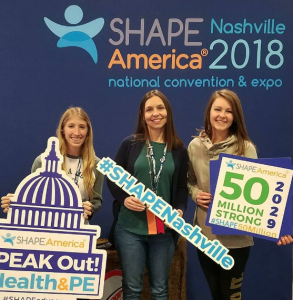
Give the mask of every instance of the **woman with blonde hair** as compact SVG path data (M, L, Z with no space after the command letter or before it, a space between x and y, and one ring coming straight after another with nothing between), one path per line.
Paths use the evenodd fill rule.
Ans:
M205 225L208 207L211 203L212 197L210 193L209 170L209 161L218 159L220 153L232 154L252 158L257 158L256 149L249 137L246 128L240 100L234 92L224 89L213 93L206 107L204 121L204 129L189 144L188 151L190 162L188 174L188 187L191 198L196 202L197 206L194 219L194 225L198 225L202 229L202 233L210 240L216 239L229 249L229 253L234 259L234 267L230 270L225 270L198 249L199 261L209 286L213 300L221 300L242 299L241 293L241 289L244 271L249 256L250 248L253 244L253 237L245 235L217 235L213 234L210 227ZM292 242L291 236L285 236L280 239L277 245L285 245Z
M91 123L89 118L85 111L79 107L70 107L65 111L60 119L56 132L59 142L60 152L64 159L61 167L74 182L78 187L82 197L84 212L84 218L87 219L91 218L93 214L100 209L102 202L102 197L103 175L97 171L96 166L100 159L95 156L95 152L93 146L93 132ZM13 197L13 194L9 194L1 198L1 206L6 214L7 213L10 205L10 197ZM41 156L38 156L35 160L32 166L31 172L34 172L41 167Z

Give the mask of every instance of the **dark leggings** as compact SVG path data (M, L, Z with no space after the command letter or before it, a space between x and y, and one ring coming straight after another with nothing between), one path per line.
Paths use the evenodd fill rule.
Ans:
M226 270L216 263L205 254L198 249L198 255L201 266L209 286L213 300L243 300L241 292L241 289L244 271L249 255L250 247L244 247L246 248L229 249L229 253L234 259L234 265L231 270Z

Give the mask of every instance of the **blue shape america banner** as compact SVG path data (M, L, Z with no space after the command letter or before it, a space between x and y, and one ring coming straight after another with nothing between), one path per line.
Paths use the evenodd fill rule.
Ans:
M85 224L80 193L76 186L61 169L63 159L59 151L59 140L52 136L48 141L47 150L41 155L42 167L22 180L17 188L9 210L7 219L0 219L0 288L1 296L15 298L22 297L36 297L35 300L44 297L54 300L69 299L75 299L79 297L89 297L93 299L101 299L103 295L106 259L106 250L96 250L96 242L100 234L100 226Z
M241 101L249 136L257 148L259 157L293 157L292 139L293 135L292 101L293 97L292 73L293 35L293 0L260 0L256 1L238 0L212 0L208 1L188 0L150 0L146 1L128 0L74 0L43 0L0 0L0 64L0 96L1 106L0 115L2 134L0 189L1 196L15 190L16 185L28 174L34 159L43 149L48 137L54 135L60 115L70 106L80 106L89 114L94 132L94 147L98 157L114 157L122 139L134 132L140 100L148 91L157 88L166 95L172 106L176 130L186 147L204 124L203 119L206 105L212 93L216 90L228 88L237 93ZM257 237L251 251L244 278L243 297L247 299L270 300L280 299L291 300L292 282L291 246L277 247L275 243ZM187 267L187 299L206 300L210 298L210 293L198 261L194 246L188 243L187 247L189 263ZM105 185L103 192L103 204L100 212L93 216L91 223L101 225L103 238L108 236L112 223L112 197ZM191 224L196 206L191 200L184 215L186 221ZM7 218L1 209L0 218Z

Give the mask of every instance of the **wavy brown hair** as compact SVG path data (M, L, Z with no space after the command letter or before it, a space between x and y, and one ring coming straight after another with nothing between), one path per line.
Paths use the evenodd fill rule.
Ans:
M249 142L253 144L251 140L248 135L245 124L243 112L240 100L238 96L232 91L227 89L223 89L214 92L211 96L209 101L206 107L204 121L204 130L206 135L212 140L212 128L210 120L210 114L211 108L214 102L217 98L221 97L228 101L232 108L233 116L233 122L229 129L230 134L235 135L237 139L237 143L235 151L235 154L240 155L244 155L246 147L246 142Z
M143 140L146 140L150 138L148 128L144 119L145 109L145 105L147 100L157 95L163 102L165 106L167 113L167 121L164 130L164 135L168 150L174 149L184 144L177 134L175 128L173 119L173 115L171 105L167 98L163 93L158 90L152 90L145 94L141 101L139 109L139 113L136 131L135 135Z
M58 127L56 131L57 136L59 140L60 153L64 158L61 168L66 172L65 158L67 154L67 144L66 140L64 136L63 129L68 120L73 117L79 117L87 123L88 132L85 140L81 147L81 156L83 160L83 173L82 171L83 176L84 186L91 200L93 197L93 188L95 179L93 171L94 166L95 162L95 152L93 146L93 132L91 123L89 117L83 109L79 107L69 107L63 114L60 119Z

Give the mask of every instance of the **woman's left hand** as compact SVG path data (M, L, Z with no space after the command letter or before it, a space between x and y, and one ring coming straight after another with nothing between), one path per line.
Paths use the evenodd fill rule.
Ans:
M285 245L287 245L293 242L293 238L289 235L288 235L281 237L279 241L277 243L278 246Z
M83 215L84 219L88 219L92 214L93 204L88 201L86 201L82 203L83 209L84 209L84 213Z

